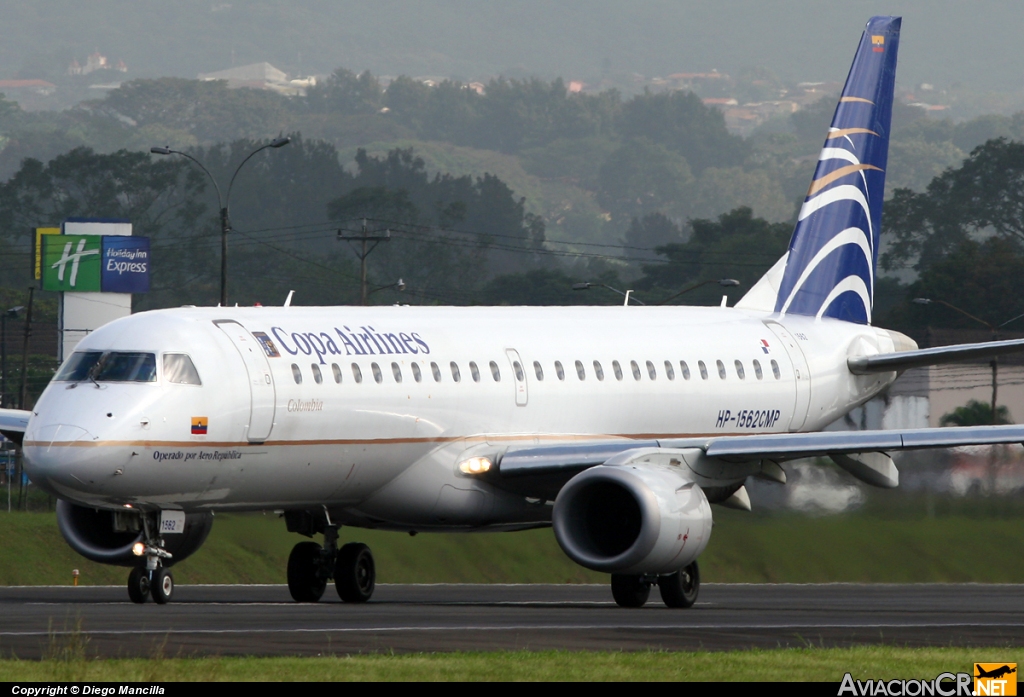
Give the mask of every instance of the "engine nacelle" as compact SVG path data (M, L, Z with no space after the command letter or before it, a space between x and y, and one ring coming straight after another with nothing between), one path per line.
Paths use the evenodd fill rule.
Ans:
M133 555L132 546L143 539L143 533L126 514L80 506L58 499L56 506L58 527L64 538L74 550L89 560L100 563L125 566L133 566L140 563L140 557ZM171 559L165 560L165 565L169 566L186 558L200 548L212 528L213 518L212 513L187 513L183 533L164 536L166 550L173 555Z
M676 468L660 465L601 465L586 470L569 481L558 494L553 511L553 526L557 541L568 556L584 567L603 572L635 574L671 574L690 564L706 547L712 527L712 517L708 501L701 488Z

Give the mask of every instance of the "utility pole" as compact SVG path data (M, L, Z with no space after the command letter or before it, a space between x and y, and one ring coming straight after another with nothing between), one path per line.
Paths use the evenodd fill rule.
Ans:
M29 341L31 330L32 313L34 292L34 287L30 287L27 308L24 331L21 372L21 385L19 405L19 409L25 409L27 398L27 390L28 386L27 379L28 359Z
M390 240L390 230L385 230L383 236L379 231L369 232L366 219L364 218L358 234L343 234L358 232L351 230L339 229L337 233L337 240L348 242L359 258L361 263L361 305L367 305L368 299L367 268L367 258L381 242L386 242ZM361 243L358 249L352 243L357 241Z

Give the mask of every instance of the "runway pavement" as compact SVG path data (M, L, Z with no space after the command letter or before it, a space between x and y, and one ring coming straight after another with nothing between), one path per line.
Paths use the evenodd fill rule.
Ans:
M598 585L378 585L373 601L364 605L342 605L330 585L322 603L302 605L292 602L285 585L179 586L170 605L132 605L124 587L0 587L0 653L6 657L35 658L84 644L87 654L113 657L165 655L308 655L345 653L515 649L724 649L811 645L840 646L865 643L911 645L1024 645L1024 585L704 584L697 606L685 611L665 608L655 588L646 607L632 611L615 606L608 586Z

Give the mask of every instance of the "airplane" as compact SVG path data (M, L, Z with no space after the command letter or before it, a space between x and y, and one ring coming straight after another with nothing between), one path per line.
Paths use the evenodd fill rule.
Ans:
M377 577L372 553L364 543L337 544L341 525L399 531L512 531L551 526L564 553L586 568L610 574L613 599L624 608L644 606L655 584L668 607L690 608L700 592L699 556L710 541L713 503L749 509L748 476L785 483L784 461L824 456L869 485L895 487L900 476L890 454L909 449L1024 442L1022 425L823 433L821 429L884 390L908 368L1024 350L1024 340L919 349L909 337L870 324L901 18L873 17L862 35L787 252L733 307L629 306L581 307L189 307L142 312L113 322L88 335L68 357L31 411L3 410L0 431L22 442L26 471L34 483L57 497L58 528L72 548L93 561L130 567L127 592L133 602L167 603L175 590L171 568L203 545L217 511L280 511L288 530L311 539L297 542L287 562L288 589L296 602L318 602L331 580L345 603L370 600Z
M987 671L981 668L977 663L975 666L977 672L974 678L989 678L998 679L1016 672L1016 667L1011 668L1009 665L1004 665L990 671Z

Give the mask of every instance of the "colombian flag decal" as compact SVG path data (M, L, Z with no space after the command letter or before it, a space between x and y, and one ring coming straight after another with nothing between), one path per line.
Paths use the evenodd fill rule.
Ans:
M192 417L191 422L191 435L207 435L208 429L208 417Z
M872 44L874 52L884 52L884 35L872 35Z

